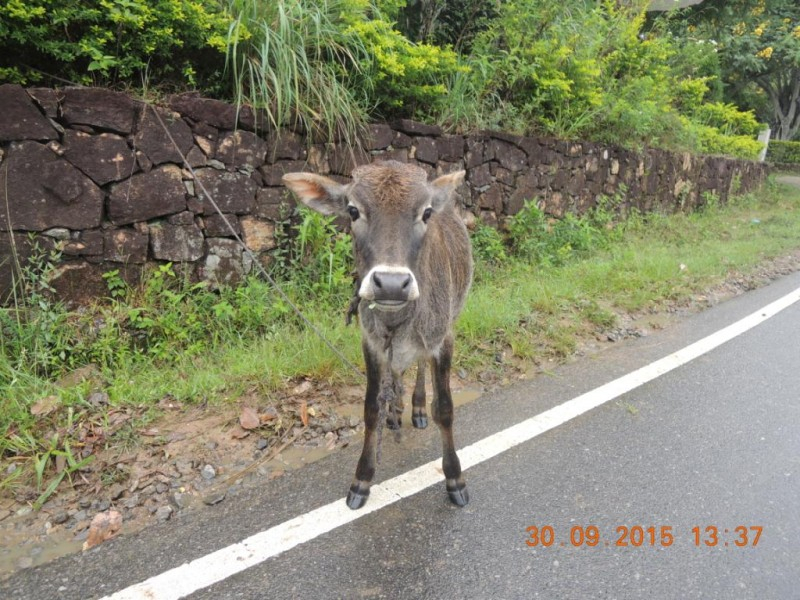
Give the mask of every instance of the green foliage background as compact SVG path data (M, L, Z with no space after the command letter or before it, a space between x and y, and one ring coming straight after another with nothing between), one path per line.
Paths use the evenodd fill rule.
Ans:
M652 146L753 158L760 148L753 135L759 126L753 115L729 101L717 44L697 36L698 27L680 13L656 18L646 12L647 2L511 0L499 4L485 0L274 0L10 0L0 8L0 79L29 85L70 82L170 92L196 88L207 95L260 107L270 127L286 125L354 140L368 120L410 117L441 124L453 131L492 127L521 133L590 139L632 147ZM775 60L789 53L794 35L793 23L782 21L772 29L738 39L745 55L744 39L774 37L784 29L791 39L773 43ZM741 64L764 64L764 48L757 57L741 57Z

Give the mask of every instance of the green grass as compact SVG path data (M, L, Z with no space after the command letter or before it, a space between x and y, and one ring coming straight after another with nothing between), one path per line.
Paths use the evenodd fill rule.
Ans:
M39 255L35 269L28 272L20 291L37 302L0 310L0 450L3 487L12 490L36 488L32 500L40 500L58 482L83 468L77 438L89 423L105 423L111 410L129 410L143 422L156 414L158 402L167 395L185 404L216 406L256 395L267 399L305 377L335 385L363 382L309 331L265 282L253 280L238 288L214 292L181 281L167 265L154 270L139 289L126 290L112 274L107 281L115 299L73 313L47 300L40 288L47 272L46 260ZM527 368L534 364L571 355L582 339L614 326L618 313L645 311L686 299L738 272L743 274L765 260L800 248L800 190L769 184L758 193L690 215L636 215L610 228L607 209L567 223L542 221L534 206L514 224L510 241L480 228L476 233L476 277L470 297L457 325L457 367L475 375ZM351 362L361 365L359 327L344 325L344 314L351 291L348 247L329 222L306 213L276 272L283 270L287 292ZM107 437L107 444L130 447L136 435L130 423ZM86 382L68 385L58 383L68 372L92 364L95 370ZM35 417L30 410L49 395L54 397L53 411ZM109 406L93 406L87 398L98 389L108 393ZM55 473L56 457L67 458L68 473ZM527 237L521 224L528 222L532 230ZM9 473L10 463L21 468Z

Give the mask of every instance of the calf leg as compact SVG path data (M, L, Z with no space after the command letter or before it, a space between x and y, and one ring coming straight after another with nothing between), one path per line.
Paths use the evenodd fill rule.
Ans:
M404 404L403 399L404 389L402 381L402 373L393 373L391 375L391 380L385 380L381 382L381 390L379 393L379 403L385 403L386 409L386 424L389 429L394 430L400 429L402 422L402 415L404 408Z
M354 510L363 507L369 495L371 482L375 474L377 439L377 428L380 417L379 396L381 378L380 363L377 356L367 347L366 343L362 343L362 348L365 360L367 375L367 384L364 409L365 433L363 448L357 467L354 480L350 487L346 501L348 506Z
M412 423L414 427L422 429L427 427L428 421L426 411L425 382L426 359L420 359L417 364L416 380L412 396Z
M450 334L444 341L438 355L434 357L432 363L434 396L433 417L440 429L443 445L443 455L442 464L446 482L446 487L451 501L458 506L463 507L469 502L469 497L458 457L455 450L452 427L453 419L453 405L449 382L453 347L453 338Z

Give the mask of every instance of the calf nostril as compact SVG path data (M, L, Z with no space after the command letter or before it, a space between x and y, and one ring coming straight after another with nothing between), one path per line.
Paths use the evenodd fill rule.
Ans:
M383 287L382 284L381 280L377 273L373 273L373 281L376 287L380 289Z
M411 278L409 274L404 280L402 284L402 289L404 289L404 290L409 286L411 282Z

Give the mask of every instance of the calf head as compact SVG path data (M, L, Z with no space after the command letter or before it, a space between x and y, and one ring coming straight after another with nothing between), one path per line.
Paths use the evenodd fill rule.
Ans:
M417 269L417 259L424 244L429 227L435 227L437 213L453 209L452 191L463 181L464 171L455 172L428 182L426 172L419 167L394 161L386 161L358 167L353 170L351 183L341 184L327 177L309 173L289 173L283 176L283 181L303 203L322 214L344 216L350 219L354 245L356 266L361 283L358 295L375 309L388 312L398 311L419 297L419 277Z

